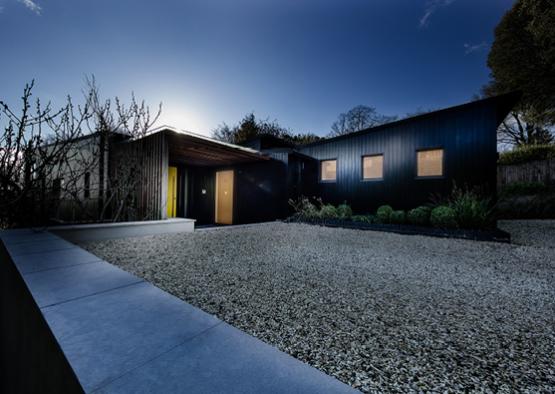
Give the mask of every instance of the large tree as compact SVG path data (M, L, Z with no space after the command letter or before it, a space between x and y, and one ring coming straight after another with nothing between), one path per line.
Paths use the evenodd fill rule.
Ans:
M544 124L535 122L530 120L526 121L526 117L522 112L516 111L511 111L498 128L498 143L503 147L519 147L529 145L536 145L549 144L555 142L555 137L552 129Z
M345 113L341 113L336 121L332 125L330 135L332 137L347 134L393 121L398 118L395 116L388 116L378 113L376 108L362 105L358 105Z
M296 134L288 134L285 139L289 141L295 145L300 145L307 144L319 141L323 139L323 137L321 137L315 134L311 133L298 133Z
M507 12L495 30L495 38L488 59L488 65L491 70L493 80L488 89L488 94L497 94L512 91L521 91L523 95L521 109L525 114L528 120L538 124L547 123L555 124L555 0L518 0L511 10Z
M503 150L522 147L523 146L549 144L555 142L555 127L543 119L539 119L529 105L521 104L514 108L501 123L497 130L497 139L499 147ZM497 93L492 81L489 84L483 87L480 94L476 94L471 98L474 100L482 99L496 95Z
M254 113L249 113L242 119L238 125L231 127L225 123L217 127L212 133L213 138L222 141L237 144L242 144L244 142L262 135L269 135L280 138L297 145L313 142L322 138L314 134L293 134L287 129L281 126L275 121L271 122L267 120L256 119Z

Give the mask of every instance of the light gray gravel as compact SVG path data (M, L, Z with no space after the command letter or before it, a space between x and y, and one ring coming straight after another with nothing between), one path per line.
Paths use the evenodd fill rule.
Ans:
M505 221L499 221L498 225L501 229L510 233L511 234L512 242L516 244L551 248L555 248L555 220L507 220Z
M543 246L511 245L320 227L300 224L273 223L245 227L198 231L194 233L144 237L85 244L87 249L243 330L363 391L405 392L409 391L554 392L555 381L555 249ZM544 230L533 228L543 236Z

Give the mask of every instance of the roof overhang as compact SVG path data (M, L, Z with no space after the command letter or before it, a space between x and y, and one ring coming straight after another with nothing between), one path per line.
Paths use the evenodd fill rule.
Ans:
M173 163L198 166L224 166L226 165L271 160L269 157L256 150L220 141L195 133L166 126L163 126L152 131L149 135L157 133L164 133L167 140L169 152L169 160Z

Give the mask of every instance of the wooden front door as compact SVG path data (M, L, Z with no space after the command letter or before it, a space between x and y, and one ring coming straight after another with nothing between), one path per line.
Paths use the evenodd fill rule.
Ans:
M215 209L215 222L219 224L232 224L233 220L233 202L234 180L234 173L232 169L228 171L220 171L216 172Z
M167 217L172 218L176 217L177 201L177 168L169 166L168 169L168 181L167 204Z

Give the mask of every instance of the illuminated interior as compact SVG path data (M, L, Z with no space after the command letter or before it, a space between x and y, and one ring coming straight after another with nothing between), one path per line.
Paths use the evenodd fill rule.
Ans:
M367 156L363 157L363 179L367 180L368 179L383 179L383 155L374 155L372 156Z
M335 160L325 160L321 162L321 181L336 181L337 173L337 161Z
M432 149L430 150L423 150L417 152L417 173L418 177L443 176L443 149Z

